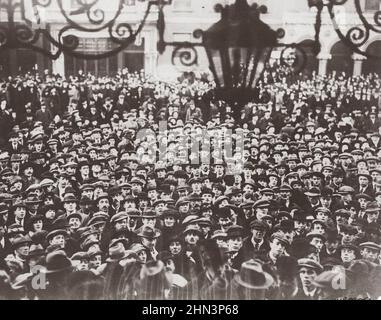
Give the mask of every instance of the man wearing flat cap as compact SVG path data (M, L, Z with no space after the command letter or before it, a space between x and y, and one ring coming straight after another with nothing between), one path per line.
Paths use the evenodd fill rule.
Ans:
M373 263L378 263L379 261L381 250L381 246L378 244L370 241L368 242L364 242L359 245L360 251L360 252L362 259L369 261Z
M300 283L298 292L295 297L295 300L318 300L320 295L319 290L314 284L315 278L323 271L323 267L319 263L314 260L306 258L298 259L298 263L299 275Z
M250 223L250 227L251 233L248 237L244 239L242 246L238 253L237 257L235 259L235 266L239 265L243 262L253 258L261 257L266 255L270 248L268 241L265 238L265 236L268 231L268 227L267 223L262 221L256 220L252 220Z

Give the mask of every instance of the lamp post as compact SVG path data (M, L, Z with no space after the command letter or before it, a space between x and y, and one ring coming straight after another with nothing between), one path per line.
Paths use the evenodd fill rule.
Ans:
M217 95L228 102L233 102L244 103L252 98L254 90L261 76L270 57L272 50L277 44L278 32L274 31L266 24L260 20L260 13L266 13L266 8L255 5L249 6L246 0L237 0L234 4L226 6L216 5L216 11L221 13L221 19L213 25L207 30L203 32L203 45L206 51L211 69L216 83L216 91Z

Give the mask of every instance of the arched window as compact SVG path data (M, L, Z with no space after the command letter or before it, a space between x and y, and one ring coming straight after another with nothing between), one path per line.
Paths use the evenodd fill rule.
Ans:
M381 76L381 59L369 59L369 58L363 62L363 71L362 69L363 74L376 73L380 74ZM368 54L381 57L381 40L377 40L379 41L375 41L368 46L367 51Z
M340 73L345 72L347 76L352 76L353 72L353 62L352 57L353 51L344 43L339 41L332 47L331 52L332 57L328 63L328 73L335 71L339 74Z

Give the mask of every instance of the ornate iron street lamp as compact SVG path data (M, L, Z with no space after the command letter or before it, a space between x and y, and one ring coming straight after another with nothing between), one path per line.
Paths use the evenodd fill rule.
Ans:
M207 53L211 70L214 76L216 83L218 89L223 89L226 91L244 94L255 89L258 81L261 77L273 49L277 44L278 33L260 20L260 13L266 13L265 7L258 7L257 5L249 6L246 0L237 0L235 4L226 7L218 6L215 8L221 12L221 19L207 30L203 34L203 45Z
M115 0L108 2L106 9L99 4L106 4L100 0L75 0L75 10L70 10L64 5L69 2L65 0L0 0L0 50L20 48L27 48L43 54L54 60L62 54L84 59L103 59L121 52L136 41L137 37L142 31L155 7L157 15L157 28L159 36L157 47L160 54L164 52L167 46L173 46L172 64L177 56L181 64L191 66L198 63L198 55L197 46L205 48L218 91L227 97L232 95L242 97L251 95L259 80L274 48L283 48L280 61L297 71L303 69L307 59L304 45L298 43L284 44L277 41L285 35L284 29L275 31L259 19L261 14L267 11L266 7L255 5L249 6L246 0L238 0L232 5L217 5L216 9L221 15L221 19L206 31L196 30L194 34L195 38L202 38L202 42L168 42L164 39L165 29L165 7L172 4L172 0L135 0L147 4L141 19L133 28L132 23L126 22L124 14L128 12L127 0ZM335 16L335 8L347 4L350 0L307 0L309 6L317 8L315 27L315 41L308 44L317 55L320 50L320 33L323 9L327 8L334 27L339 37L352 51L370 58L381 59L381 54L369 54L363 48L369 39L372 32L381 34L381 10L374 12L373 21L368 21L368 15L364 15L360 0L352 0L362 25L357 25L346 32L341 30ZM80 41L77 34L106 31L112 45L103 52L84 53L80 49ZM54 4L63 21L63 27L53 36L50 29L49 23L41 24L40 10L51 8ZM297 53L293 55L295 62L285 56L291 47ZM26 9L28 4L34 16L35 26L31 21ZM79 23L75 18L79 16L83 19ZM41 46L42 41L48 42L46 46ZM17 21L16 14L22 18Z

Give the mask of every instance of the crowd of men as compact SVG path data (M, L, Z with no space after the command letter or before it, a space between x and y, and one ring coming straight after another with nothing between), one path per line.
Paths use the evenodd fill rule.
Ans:
M381 194L381 117L380 78L376 75L353 77L337 74L289 80L275 71L266 72L251 103L226 104L213 94L213 83L205 77L184 76L175 83L166 83L123 69L114 77L97 78L83 73L65 78L47 73L42 76L29 74L4 80L0 84L0 295L3 299L257 299L326 299L351 298L378 299L381 295L381 230L380 226Z

